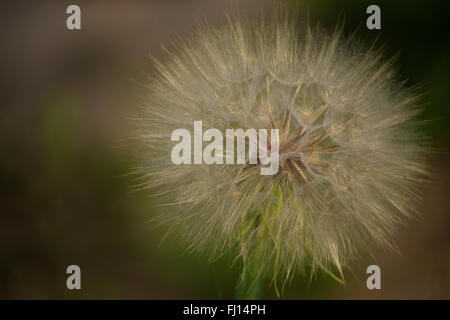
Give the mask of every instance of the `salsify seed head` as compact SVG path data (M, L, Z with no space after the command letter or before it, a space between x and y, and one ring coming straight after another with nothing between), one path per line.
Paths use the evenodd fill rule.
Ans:
M244 18L231 18L225 27L217 28L203 27L189 40L177 42L177 53L171 54L165 63L156 61L157 75L151 79L143 105L143 116L138 119L139 165L140 187L151 189L161 214L160 218L175 228L192 250L207 251L214 257L228 251L241 258L254 278L269 276L274 279L290 279L296 270L314 272L320 269L342 276L342 268L362 250L368 250L374 246L392 246L392 235L398 222L414 213L418 188L426 173L424 162L425 151L415 117L418 112L416 95L396 80L391 61L385 62L381 52L358 44L354 38L343 37L340 27L330 33L318 27L303 26L295 19L278 17L271 20L248 20ZM215 128L223 132L228 128L250 128L279 129L279 171L273 175L260 175L260 164L205 164L175 165L171 160L172 149L176 143L171 141L172 132L180 127L192 130L194 121L202 120L204 130Z

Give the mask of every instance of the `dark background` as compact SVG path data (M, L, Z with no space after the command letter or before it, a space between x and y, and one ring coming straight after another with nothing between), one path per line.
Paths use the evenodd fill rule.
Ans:
M155 213L147 194L130 192L130 179L126 175L133 162L129 151L121 141L130 131L129 117L137 112L138 96L144 91L136 82L144 82L153 69L148 55L165 58L161 44L169 46L175 35L182 37L194 29L199 18L213 25L221 25L232 6L236 12L257 16L264 5L266 14L273 12L272 2L259 0L231 1L226 0L132 1L10 1L2 1L0 12L0 83L1 87L0 148L0 298L60 298L123 298L154 299L177 298L234 298L238 271L227 257L211 265L202 257L185 254L175 236L170 236L160 245L167 228L146 223ZM308 8L311 20L333 28L339 17L345 18L345 30L347 34L359 27L358 35L368 43L378 37L377 43L384 46L388 56L398 53L397 65L400 77L408 80L407 85L422 85L423 119L432 120L425 128L438 152L430 154L430 163L435 175L433 183L423 186L422 219L400 226L398 233L398 252L378 251L362 259L346 272L347 285L343 286L323 274L319 274L311 281L299 274L285 291L284 298L361 298L450 299L450 208L449 204L450 88L450 45L447 27L450 8L446 1L355 1L317 0L313 1L282 1L290 8L299 8L304 17ZM371 264L378 264L382 271L382 291L367 291L365 268ZM82 14L82 31L66 30L66 7L71 4L79 4ZM69 291L66 287L66 267L71 264L80 265L82 272L82 290ZM366 29L366 7L374 3L381 7L382 29L378 31ZM275 298L274 290L269 286L262 298Z

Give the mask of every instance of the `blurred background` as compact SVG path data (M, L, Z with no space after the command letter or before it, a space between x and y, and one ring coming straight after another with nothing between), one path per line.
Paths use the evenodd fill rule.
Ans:
M200 19L216 26L221 25L232 10L254 16L264 7L267 15L273 11L273 2L258 0L228 0L18 1L3 1L0 11L0 82L1 86L0 149L0 299L204 299L233 298L239 269L230 265L229 256L211 265L202 257L186 254L174 235L160 242L168 227L156 227L146 222L156 214L146 193L130 191L130 180L126 175L134 160L120 140L129 134L130 123L127 119L138 111L138 97L144 90L135 82L144 82L154 70L148 54L164 60L166 54L160 45L169 46L175 36L182 37L194 30ZM358 261L346 274L347 283L344 287L323 273L310 280L299 274L283 294L286 299L322 298L331 299L450 299L450 164L448 154L450 143L449 115L450 111L450 43L447 25L450 6L444 1L398 1L332 0L298 1L281 1L290 8L297 8L306 15L307 8L311 19L333 29L338 18L345 18L345 30L347 34L359 28L358 35L367 42L375 40L386 49L389 56L399 53L397 64L400 76L410 85L422 85L424 110L422 118L433 120L426 128L438 152L430 157L430 163L436 175L432 184L423 186L422 220L400 225L397 236L398 252L378 251ZM66 29L66 7L74 3L81 7L82 30L70 31ZM381 266L382 290L369 291L366 287L366 267L372 264ZM82 290L66 289L66 267L72 264L80 265L82 274ZM382 30L366 29L366 9L371 3L381 6ZM273 288L268 286L262 298L276 298Z

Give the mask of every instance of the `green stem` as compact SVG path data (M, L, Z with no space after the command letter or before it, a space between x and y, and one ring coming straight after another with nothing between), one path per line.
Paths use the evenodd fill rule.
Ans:
M256 243L254 247L250 248L252 254L246 258L251 261L241 260L242 266L239 287L237 294L237 299L260 299L264 286L264 277L262 273L266 263L265 258L269 249L271 239L275 239L275 243L277 254L275 260L275 266L273 278L275 285L275 289L278 296L280 295L276 282L277 270L279 261L279 257L281 242L281 229L272 230L270 218L274 215L281 214L283 201L283 194L279 184L271 190L273 196L268 198L264 207L253 213L253 216L247 220L247 214L248 208L245 210L241 220L241 232L238 240L242 247L245 243L245 238L249 233L249 228L258 228L256 235L251 235ZM253 196L259 192L261 187L259 184L254 192Z
M263 281L261 276L256 278L252 274L251 270L249 270L242 261L241 274L240 279L239 288L237 292L236 299L243 300L254 300L261 299L263 286Z

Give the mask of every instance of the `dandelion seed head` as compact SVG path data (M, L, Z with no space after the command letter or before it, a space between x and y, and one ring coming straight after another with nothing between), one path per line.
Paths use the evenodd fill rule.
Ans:
M416 94L397 81L391 61L385 61L382 52L357 44L354 39L344 37L340 29L330 33L318 27L300 26L297 21L279 17L270 21L233 18L222 28L203 27L192 39L177 43L177 53L171 53L166 63L156 62L158 73L150 82L143 106L143 114L138 125L140 187L152 190L162 220L173 226L184 239L189 249L209 252L213 258L229 250L242 259L256 277L265 276L285 280L290 279L296 271L336 270L340 278L343 269L360 251L379 246L393 247L392 235L399 221L414 214L420 185L426 172L424 162L425 151L421 142L420 129L414 119L419 111ZM178 128L192 129L195 120L202 120L204 129L251 128L279 129L280 171L272 176L259 175L259 165L174 165L171 160L171 133Z

